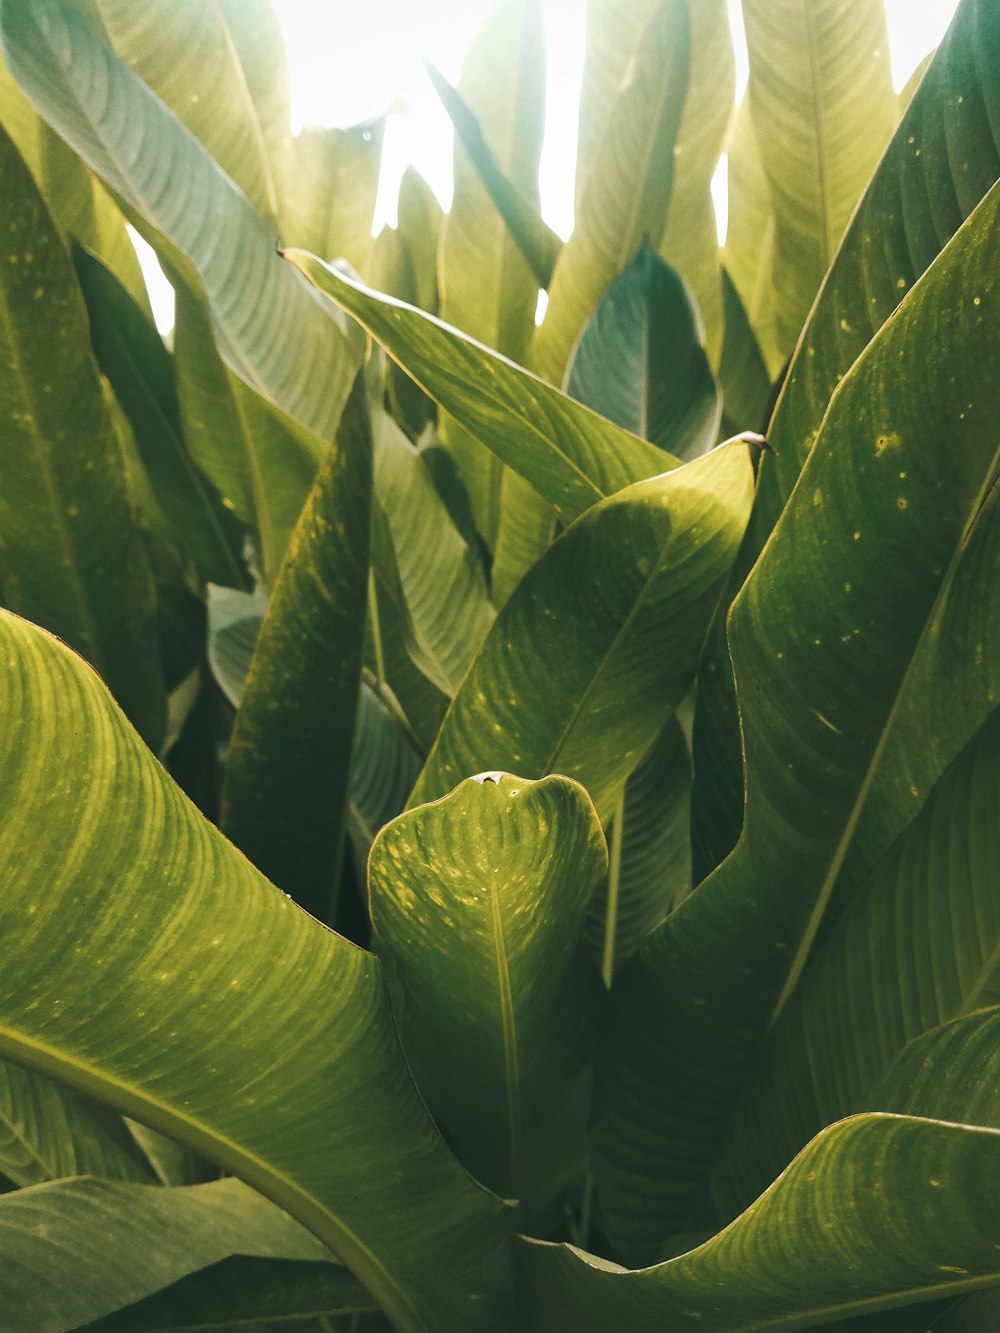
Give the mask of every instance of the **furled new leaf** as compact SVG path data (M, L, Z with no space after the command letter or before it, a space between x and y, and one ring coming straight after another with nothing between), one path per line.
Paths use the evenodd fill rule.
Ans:
M590 799L577 784L556 776L536 782L498 774L465 781L443 800L408 811L383 830L373 845L369 866L372 923L397 989L401 1041L419 1087L463 1163L498 1193L520 1199L527 1219L544 1217L562 1189L582 1170L588 1099L589 1026L598 989L597 972L578 945L589 901L608 866L603 833Z

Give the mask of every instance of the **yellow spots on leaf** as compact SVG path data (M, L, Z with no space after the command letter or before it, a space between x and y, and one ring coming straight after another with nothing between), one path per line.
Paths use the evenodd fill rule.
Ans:
M876 437L875 444L875 451L876 457L881 457L886 451L899 448L901 443L900 436L894 432L887 432Z
M897 498L897 508L900 510L904 510L908 507L908 503L905 497L901 496Z

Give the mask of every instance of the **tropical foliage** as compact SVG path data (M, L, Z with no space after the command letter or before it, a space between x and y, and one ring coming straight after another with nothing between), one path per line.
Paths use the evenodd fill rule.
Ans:
M0 939L0 1322L15 1333L201 1330L470 1333L491 1330L950 1333L996 1326L1000 1277L1000 486L1000 4L966 0L921 79L894 93L882 0L742 0L751 75L739 107L725 0L590 0L573 233L561 242L537 211L545 86L540 0L501 0L453 88L432 72L456 128L456 198L446 216L413 170L402 180L398 226L370 234L385 122L292 134L279 27L267 0L3 0L0 4ZM158 335L126 222L152 244L177 294L173 334ZM720 247L709 187L727 153L730 227Z

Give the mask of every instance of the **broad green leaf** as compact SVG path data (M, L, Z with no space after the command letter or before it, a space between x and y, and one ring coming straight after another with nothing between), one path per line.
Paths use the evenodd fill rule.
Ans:
M330 1261L329 1251L297 1222L237 1180L227 1179L186 1188L116 1183L97 1179L77 1179L38 1186L0 1197L0 1304L9 1327L28 1333L63 1333L116 1311L235 1253L263 1258Z
M253 119L259 127L265 162L279 206L279 216L284 219L295 170L291 155L291 100L288 65L282 26L271 0L219 0L222 16L240 64L252 108L252 119L248 116L244 123L248 132L256 138ZM232 116L235 108L225 108L225 116ZM234 91L240 95L234 79Z
M528 1333L603 1333L610 1328L627 1328L630 1333L740 1333L783 1333L937 1297L956 1296L1000 1283L1000 1236L994 1199L1000 1182L1000 1132L904 1116L866 1115L837 1123L817 1137L755 1204L718 1236L685 1255L641 1271L630 1271L571 1247L522 1242L519 1255L527 1289L520 1326Z
M870 1091L892 1057L917 1035L957 1016L1000 1001L1000 917L996 903L996 868L1000 855L1000 712L998 708L933 790L918 816L870 875L810 967L807 975L769 1037L731 1132L718 1152L710 1186L710 1206L716 1218L727 1218L750 1201L806 1141L823 1126L858 1110L893 1108L870 1102ZM963 1107L944 1118L965 1118Z
M431 63L425 60L427 72L451 120L459 143L464 150L463 164L467 160L500 217L531 272L537 287L547 287L562 241L540 215L537 199L529 203L509 177L483 132L480 121L461 91L451 86ZM531 53L535 64L544 57L544 43L539 31L539 46ZM462 79L473 99L478 90L467 77ZM480 36L479 45L485 50L489 24ZM521 0L514 0L510 8L525 8ZM528 193L536 195L535 183L532 179Z
M240 589L210 586L207 590L207 613L208 619L207 656L213 676L234 709L238 709L263 618L267 609L267 598L260 592L250 593Z
M42 1075L6 1062L0 1062L0 1172L17 1185L28 1186L65 1176L93 1174L118 1180L151 1181L150 1169L119 1116Z
M118 58L144 82L196 138L211 157L238 186L260 216L273 220L279 209L262 130L240 59L220 4L205 5L201 0L93 0L108 39Z
M9 703L0 735L3 827L0 926L6 946L0 998L0 1052L90 1094L215 1159L297 1217L345 1262L402 1330L473 1330L499 1327L496 1301L506 1279L508 1211L471 1181L448 1153L413 1089L399 1052L378 962L312 920L269 883L192 807L139 742L97 679L75 655L46 634L3 612L0 616L2 678Z
M975 518L965 548L937 608L903 688L837 888L838 900L849 898L851 887L917 813L934 783L979 726L1000 703L1000 486L996 484Z
M309 250L329 261L343 259L364 275L373 249L372 218L376 200L386 121L382 117L344 129L332 127L306 126L294 141L294 164L287 221L283 224L283 239L290 244Z
M616 813L609 835L611 858L608 882L592 903L584 934L595 956L601 959L607 976L636 949L648 933L672 910L691 888L691 865L689 828L691 765L686 741L679 722L672 720L626 782L621 810Z
M998 94L996 71L1000 55L1000 13L983 0L962 0L953 22L892 141L851 224L791 366L769 434L775 454L761 465L761 489L751 532L754 554L763 544L793 488L818 431L826 406L838 383L909 290L991 188L1000 173L1000 132L993 114Z
M347 828L358 864L363 870L372 841L380 828L402 811L421 767L420 751L400 707L386 687L372 678L372 684L363 679L360 690L350 776L350 797L347 810ZM210 586L208 604L208 656L213 675L235 709L239 706L267 602L263 595Z
M728 435L745 431L764 432L767 426L767 411L771 394L771 384L761 350L749 322L740 296L727 272L722 271L724 334L718 376L724 400L723 431Z
M592 171L594 157L600 150L601 140L613 106L626 79L632 59L656 10L659 0L634 0L626 7L615 0L590 0L586 8L586 41L579 112L575 207L579 208L584 185Z
M374 448L374 494L385 520L385 529L392 543L394 563L406 617L408 644L415 663L444 694L453 695L494 618L478 555L470 549L454 527L421 456L391 416L379 407L373 412Z
M255 532L259 545L259 558L266 581L273 582L325 449L324 444L238 377L220 357L205 304L185 285L176 288L176 322L174 336L178 399L185 440L193 458L230 509Z
M567 372L566 392L609 419L683 459L699 456L716 444L721 411L719 392L703 349L699 319L683 279L646 245L626 271L611 283L582 334Z
M646 240L657 244L664 229L674 173L674 149L687 89L690 48L690 25L687 0L660 0L644 28L626 78L610 106L578 202L573 233L560 252L553 271L545 317L533 340L529 365L551 383L561 384L574 343L611 280L628 266Z
M158 748L166 726L166 700L157 644L153 582L127 492L124 464L90 345L86 310L69 256L31 176L8 136L0 129L0 197L9 213L4 230L5 256L0 271L0 415L6 440L0 470L0 563L6 606L49 628L83 654L99 672L149 744Z
M367 603L372 464L371 426L361 376L342 417L335 446L327 453L282 563L256 644L229 747L223 791L221 828L261 870L318 919L331 921L341 856Z
M920 1034L898 1053L866 1097L877 1109L932 1118L953 1120L995 1128L1000 1127L1000 1102L996 1072L1000 1048L997 1038L1000 1033L1000 1008L994 1006L964 1014Z
M153 232L161 234L200 276L210 305L221 354L231 368L289 415L325 440L331 440L353 377L354 356L339 325L294 274L275 260L273 230L251 210L242 194L158 97L70 9L54 0L34 0L30 7L4 0L0 31L9 67L40 112ZM153 40L148 47L160 57L166 48Z
M521 1199L526 1219L544 1217L559 1193L582 1168L588 1097L589 1022L598 990L597 973L578 945L590 898L607 870L607 856L602 829L586 792L561 776L531 782L504 773L464 781L446 798L401 815L376 837L369 863L371 913L380 951L397 991L401 1042L421 1092L466 1167L498 1193Z
M788 350L778 326L778 297L775 289L776 223L772 190L764 168L752 114L750 94L748 89L732 121L727 148L728 226L721 260L735 287L764 360L768 379L776 378L787 360Z
M182 435L172 360L153 324L108 269L77 246L72 257L88 309L91 341L96 356L130 422L141 461L189 575L188 581L197 590L209 581L238 586L248 579L240 555L241 529L197 469L187 451Z
M125 219L102 185L79 158L39 116L14 80L6 65L0 59L0 122L10 135L28 166L58 227L65 235L74 237L102 260L119 278L146 313L150 312L148 295L136 252L126 230Z
M775 533L729 613L729 637L739 697L747 779L745 824L735 851L657 931L636 961L622 972L615 1007L617 1046L607 1049L597 1097L604 1218L631 1255L649 1254L662 1234L681 1229L690 1200L764 1034L800 975L818 932L910 667L998 463L995 419L1000 411L1000 382L984 371L984 353L1000 330L992 240L1000 212L1000 188L994 188L845 378L826 414L823 429ZM618 1095L623 1065L657 1070L643 1088ZM945 365L936 352L943 336L952 350Z
M345 1269L333 1263L304 1260L255 1259L234 1255L179 1280L163 1291L113 1315L87 1324L82 1333L205 1333L277 1333L278 1329L295 1333L330 1333L331 1329L364 1330L358 1315L375 1307L370 1296ZM337 1316L348 1316L346 1326L334 1322Z
M689 0L691 43L688 89L675 147L674 176L665 228L658 247L662 256L689 284L705 327L708 355L713 365L718 364L723 334L723 308L718 233L710 185L722 152L733 109L735 93L735 67L732 38L726 0Z
M405 247L414 283L415 303L423 310L436 315L438 307L438 287L437 256L443 215L441 207L431 187L413 167L409 165L404 172L400 185L398 204L398 234Z
M775 242L772 285L781 348L790 352L825 274L838 248L847 223L896 125L897 105L892 85L889 42L883 0L854 0L848 12L839 0L742 0L750 69L748 90L752 120L775 211Z
M358 706L358 722L351 768L351 795L348 811L348 827L356 862L363 876L372 842L380 829L403 810L420 770L420 753L415 742L401 718L398 706L394 707L385 696L363 683Z
M551 543L556 525L556 514L553 506L542 499L532 483L510 466L503 471L501 482L500 509L502 519L491 569L491 597L498 609L504 605L528 569L536 562ZM649 474L653 469L647 465L644 470Z
M219 1172L216 1166L187 1147L148 1127L126 1117L125 1124L133 1140L139 1147L159 1181L165 1185L193 1185L219 1178Z
M853 220L820 295L791 366L768 433L774 452L761 461L757 498L747 538L734 574L732 596L744 581L787 502L815 440L833 392L874 335L1000 175L1000 133L995 108L998 95L996 71L1000 66L1000 16L994 6L977 0L962 0L952 25L894 137ZM718 679L729 674L728 691L719 683L712 709L728 718L712 748L696 746L696 771L712 775L716 794L725 786L735 795L724 814L718 807L700 821L696 791L694 821L738 832L742 816L741 766L728 649L722 641L707 653L704 668ZM717 864L734 843L727 839L716 850L710 864Z
M455 195L442 231L439 260L441 281L440 318L520 364L524 364L532 334L539 284L518 244L479 177L480 173L459 138L455 147ZM487 139L487 149L513 186L535 209L538 204L538 168L544 124L545 63L541 8L537 0L506 0L483 29L466 56L459 90L468 100L468 111ZM442 440L452 455L470 500L476 526L491 551L496 546L500 523L502 462L446 414L441 421Z
M752 470L745 446L729 445L672 472L634 485L593 507L564 533L525 578L494 623L453 702L411 798L411 805L440 797L465 776L487 770L519 771L535 778L556 771L582 782L605 820L610 816L628 777L689 689L706 630L740 539L751 502Z
M569 521L597 501L646 476L656 475L678 464L676 459L582 407L543 381L456 330L403 303L373 291L306 254L287 250L286 257L366 328L422 387L502 460L521 475Z

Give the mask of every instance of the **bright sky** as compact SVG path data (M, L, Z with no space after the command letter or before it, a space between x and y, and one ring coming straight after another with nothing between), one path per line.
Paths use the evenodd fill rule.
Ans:
M345 0L272 0L285 31L291 74L294 129L307 122L346 126L374 116L392 107L384 144L382 178L374 229L393 222L399 181L406 166L413 162L447 207L452 191L452 138L450 124L428 80L420 58L424 55L453 83L458 79L464 52L494 6L494 0L368 0L364 6ZM585 0L543 0L547 36L549 85L545 141L540 173L541 208L548 223L564 237L571 231L577 111L583 56ZM895 84L899 89L925 54L941 40L958 0L886 0ZM739 0L729 0L736 47L740 90L747 76ZM172 324L170 296L153 274L149 281L159 324ZM720 173L715 196L724 232L725 182Z

